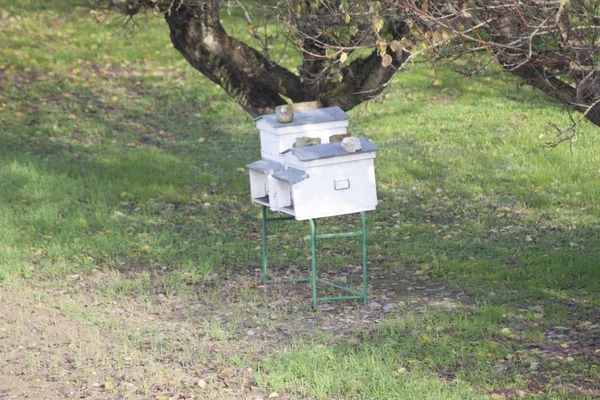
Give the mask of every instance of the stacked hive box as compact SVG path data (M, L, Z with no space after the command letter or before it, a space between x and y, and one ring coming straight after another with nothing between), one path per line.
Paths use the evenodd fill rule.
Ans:
M251 195L253 202L270 207L271 210L282 212L292 215L298 220L302 220L367 211L375 209L377 202L374 168L373 162L377 148L366 139L360 139L361 149L352 153L346 152L342 147L340 142L330 142L330 136L347 134L348 117L338 106L313 110L296 112L291 123L278 123L276 114L265 115L257 119L257 127L260 131L261 149L262 160L246 165L250 172ZM320 139L321 144L302 147L293 147L297 139L304 137Z

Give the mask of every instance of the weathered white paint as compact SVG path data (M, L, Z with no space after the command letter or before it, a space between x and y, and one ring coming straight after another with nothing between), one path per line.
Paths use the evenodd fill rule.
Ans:
M293 146L297 138L304 136L314 138L320 138L322 144L329 143L329 137L333 135L347 134L348 116L338 107L327 108L305 111L301 111L295 112L293 121L288 124L284 124L277 122L275 114L268 115L257 119L257 127L260 131L261 149L261 157L281 162L282 159L280 154Z
M292 193L292 186L286 182L279 180L274 180L277 182L275 188L277 194L276 199L276 204L274 204L275 211L281 209L285 207L292 207L293 203Z
M346 157L338 157L329 159L333 163L309 167L305 169L310 178L296 184L292 186L292 194L294 201L294 214L298 220L348 214L363 211L375 210L377 202L376 186L373 157L347 162L337 162ZM336 181L348 181L347 189L336 190ZM339 188L346 185L338 185Z
M261 157L279 162L281 162L282 157L279 155L293 146L297 138L305 136L313 138L320 138L322 144L329 143L329 137L333 135L346 134L347 131L345 126L343 127L332 127L315 130L299 130L294 133L280 134L267 130L260 130L261 148Z
M309 168L316 167L326 166L334 163L338 164L345 163L352 163L366 159L375 159L375 152L367 153L350 153L347 155L341 157L325 158L306 161L301 161L291 152L282 153L283 159L283 164L287 166L299 169L305 169L308 173Z
M251 194L252 198L259 198L264 197L268 195L267 184L268 176L267 174L250 170L250 178Z

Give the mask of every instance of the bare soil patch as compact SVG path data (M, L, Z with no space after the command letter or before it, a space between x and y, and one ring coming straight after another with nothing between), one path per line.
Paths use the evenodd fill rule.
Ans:
M180 286L177 290L167 291L157 283L178 273L164 270L143 270L132 272L98 271L88 276L72 275L61 281L50 281L14 287L0 287L0 399L122 398L127 399L246 399L267 398L273 394L258 384L253 366L265 358L289 351L293 338L326 334L337 340L367 340L380 321L424 308L439 308L450 312L468 309L475 302L460 291L450 289L423 273L373 267L369 305L348 301L324 303L315 312L310 306L310 286L306 284L285 284L261 285L259 271ZM498 367L510 369L533 354L542 360L528 381L527 393L539 393L548 385L561 385L547 380L544 372L583 354L594 359L598 340L594 336L596 314L579 316L580 325L572 328L561 327L545 332L545 339L537 346L517 352L515 358ZM597 384L583 376L571 392L586 396L598 395ZM510 325L516 335L541 328L523 322L516 314ZM277 399L295 398L291 394L277 393ZM284 269L274 273L280 278L291 272Z
M145 272L125 274L99 271L89 276L72 275L62 282L49 282L13 287L0 287L0 399L33 398L39 399L90 398L166 399L175 398L267 398L271 393L257 386L251 364L289 348L291 336L323 333L338 337L363 336L384 318L401 312L407 307L448 302L453 295L436 287L435 296L421 296L427 292L419 286L401 300L394 297L390 289L372 290L369 306L354 302L323 303L315 313L310 306L310 290L307 284L287 284L261 285L258 270L248 276L237 276L190 286L179 294L138 288L116 296L110 288L127 286L140 280ZM169 271L153 271L154 275L169 274ZM282 393L278 398L288 398Z

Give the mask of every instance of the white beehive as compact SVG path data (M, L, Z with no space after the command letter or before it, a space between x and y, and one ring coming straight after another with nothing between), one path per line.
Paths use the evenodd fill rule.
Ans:
M257 119L257 127L260 131L261 149L261 158L270 160L281 161L280 154L293 146L297 138L302 137L320 138L322 143L329 143L329 136L347 133L347 129L349 116L342 110L338 107L331 107L305 111L295 112L293 121L286 123L280 123L277 119L277 114L273 114L265 115Z
M329 137L333 135L345 134L348 123L348 116L339 107L334 107L295 113L293 122L286 124L278 123L274 114L261 117L256 124L261 131L261 154L263 159L248 165L250 176L251 194L253 202L270 207L274 211L279 211L295 216L297 220L302 220L374 210L377 204L375 176L373 162L377 148L367 139L360 139L362 148L354 153L350 153L343 150L340 142L329 143ZM320 138L323 144L303 147L292 147L298 137Z

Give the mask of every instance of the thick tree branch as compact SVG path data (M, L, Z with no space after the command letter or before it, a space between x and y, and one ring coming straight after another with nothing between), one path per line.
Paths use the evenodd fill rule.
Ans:
M554 1L478 0L466 3L456 0L430 0L424 3L413 0L398 0L404 9L412 15L419 33L417 39L427 43L436 43L441 51L436 47L436 59L444 58L454 61L453 54L472 54L486 52L489 59L497 63L503 71L521 78L523 82L540 90L567 107L581 112L583 117L600 127L600 30L594 29L600 25L600 1ZM477 71L478 63L474 62L470 68L471 73ZM443 41L444 36L451 40Z
M600 127L600 105L597 101L584 104L578 101L577 89L554 77L546 77L542 68L526 67L522 67L512 72L521 78L528 84L540 90L564 104L569 105L578 111L584 113L585 118Z
M233 1L240 7L251 34L259 41L261 48L255 49L227 33L220 22L219 12L225 7L220 0L89 0L117 9L132 18L142 9L153 9L162 13L169 27L172 44L191 65L225 90L249 113L255 116L270 112L290 99L295 102L320 100L326 106L336 105L348 110L365 101L373 99L382 92L408 56L407 52L391 46L390 41L397 42L409 33L404 17L393 8L362 2L348 2L339 0L293 1L276 3L258 2L252 11L244 1ZM251 11L273 16L283 24L290 35L289 39L302 51L303 58L297 75L275 63L269 56L269 38L258 37L252 25L253 17ZM372 49L372 53L365 58L361 54L350 64L346 63L347 57L358 49Z
M362 103L373 99L382 93L395 75L411 54L402 47L400 39L408 34L408 27L403 23L394 24L390 23L387 29L394 39L393 44L383 44L385 52L381 54L381 50L374 50L366 59L356 58L348 67L343 70L343 80L338 83L329 82L324 92L320 97L321 102L325 105L331 106L336 105L346 110L350 109Z
M362 103L373 99L383 92L386 87L399 69L408 55L409 54L400 49L394 52L388 48L386 55L391 56L391 64L387 65L379 54L375 50L370 56L365 59L357 59L351 63L349 67L345 72L342 82L335 84L330 84L329 90L321 95L320 99L322 104L326 106L338 106L346 110L350 109Z
M278 105L286 103L281 94L295 101L306 101L306 96L299 77L269 60L255 49L227 35L219 20L220 1L216 0L200 1L185 1L165 14L165 19L169 26L173 45L186 59L189 63L213 81L221 86L249 113L255 116L270 112Z

